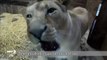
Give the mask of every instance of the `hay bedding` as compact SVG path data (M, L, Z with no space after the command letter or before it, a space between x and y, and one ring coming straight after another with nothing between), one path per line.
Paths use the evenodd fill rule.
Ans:
M29 51L35 48L37 46L33 44L28 40L27 33L27 29L26 22L24 18L21 14L16 14L4 13L0 15L0 55L3 55L1 56L0 57L4 57L8 55L7 52L7 51L12 50L17 50L15 51L20 50L28 50ZM17 57L14 57L10 60L14 59L12 60L22 60L20 59L16 56ZM26 60L28 59L23 59Z
M1 44L0 45L1 49L0 50L4 50L3 51L7 50L11 50L15 49L24 48L23 45L23 43L27 40L26 36L27 38L26 29L26 24L24 19L22 15L18 14L13 14L3 13L5 14L0 15L5 17L1 18L0 23L0 42Z

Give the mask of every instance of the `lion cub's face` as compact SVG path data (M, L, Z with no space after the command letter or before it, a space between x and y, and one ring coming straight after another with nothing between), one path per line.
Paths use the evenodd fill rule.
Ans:
M36 3L32 5L27 8L27 10L26 14L27 12L26 16L28 28L28 32L32 35L40 40L44 40L42 39L50 41L47 39L51 39L54 43L53 45L58 45L54 40L53 38L53 41L52 38L47 38L51 32L52 33L53 33L57 31L57 29L61 29L61 26L65 24L63 23L67 22L64 20L68 19L66 17L66 9L63 7L65 6L63 6L58 3L56 3L52 1L43 1L39 2L36 2ZM48 35L46 36L43 35ZM51 36L53 34L50 35Z
M26 16L29 28L29 31L33 31L31 30L35 31L36 34L36 32L41 33L47 28L48 28L47 25L48 24L52 26L57 29L62 27L59 27L64 23L66 22L64 21L66 18L66 13L65 15L66 11L62 6L61 8L61 5L56 3L52 1L41 1L43 2L38 2L32 5L27 8L27 12Z

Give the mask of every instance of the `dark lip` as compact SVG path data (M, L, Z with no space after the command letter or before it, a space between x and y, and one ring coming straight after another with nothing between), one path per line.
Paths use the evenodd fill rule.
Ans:
M40 36L38 36L35 34L31 32L28 32L31 34L36 38L40 40L41 40L41 37L43 32L38 34Z

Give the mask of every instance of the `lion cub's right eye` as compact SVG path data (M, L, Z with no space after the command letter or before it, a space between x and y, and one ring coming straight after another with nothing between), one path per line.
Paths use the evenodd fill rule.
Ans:
M26 17L28 18L32 18L32 15L31 14L27 14Z
M57 8L51 8L47 10L47 15L49 13L53 13L56 9Z

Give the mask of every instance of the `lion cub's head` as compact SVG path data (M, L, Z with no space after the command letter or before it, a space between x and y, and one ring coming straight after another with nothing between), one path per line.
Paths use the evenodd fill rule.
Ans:
M71 22L66 20L70 20L71 17L70 18L69 14L65 7L66 6L64 6L59 3L52 1L39 1L41 2L36 2L36 3L32 5L27 8L26 16L28 28L29 37L30 37L32 42L35 43L38 41L41 42L42 46L44 50L50 50L48 51L53 50L55 50L59 48L60 46L60 42L59 44L56 40L55 42L58 31L63 30L61 31L66 30L68 22ZM74 13L72 13L71 16L73 15L74 14L76 17L76 15L78 12L76 14ZM75 12L75 10L73 11ZM70 25L72 25L71 23Z

